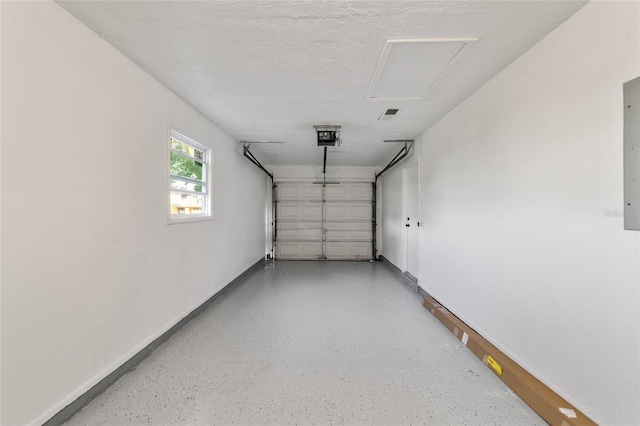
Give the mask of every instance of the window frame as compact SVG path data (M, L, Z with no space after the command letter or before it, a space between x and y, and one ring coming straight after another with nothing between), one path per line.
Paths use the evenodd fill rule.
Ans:
M211 194L212 178L212 149L197 142L183 132L172 127L169 128L167 159L167 200L165 205L168 224L185 223L212 220ZM171 213L171 195L176 192L181 193L199 195L204 196L203 209L203 213L193 213L187 214ZM203 164L203 178L201 181L194 179L171 174L172 158L172 152ZM191 183L204 185L206 191L200 192L176 189L172 188L172 180L176 179ZM203 159L199 159L182 152L177 151L173 149L173 140L176 140L203 153Z

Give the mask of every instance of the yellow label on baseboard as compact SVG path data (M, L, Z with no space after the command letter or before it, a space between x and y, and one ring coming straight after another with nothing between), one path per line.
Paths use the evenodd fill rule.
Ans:
M493 368L498 375L501 375L503 371L502 372L502 368L491 356L487 356L487 362L490 367Z

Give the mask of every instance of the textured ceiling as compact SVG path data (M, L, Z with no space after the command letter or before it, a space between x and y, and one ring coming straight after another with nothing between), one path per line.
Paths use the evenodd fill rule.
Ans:
M387 162L399 148L396 144L383 143L383 139L411 139L416 137L581 7L586 2L560 1L239 1L58 1L63 7L237 140L282 141L287 143L252 145L252 152L265 164L317 165L322 163L322 150L316 146L313 124L342 125L342 147L330 149L328 165L378 166ZM390 38L457 38L478 36L478 40L426 100L366 101L365 96L386 40ZM386 108L399 108L401 112L391 121L377 121Z

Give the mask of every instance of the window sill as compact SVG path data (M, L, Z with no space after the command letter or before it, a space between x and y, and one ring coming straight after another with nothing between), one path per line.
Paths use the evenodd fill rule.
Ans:
M168 218L167 224L170 225L185 223L208 221L214 220L211 215L190 215L188 216L173 216Z

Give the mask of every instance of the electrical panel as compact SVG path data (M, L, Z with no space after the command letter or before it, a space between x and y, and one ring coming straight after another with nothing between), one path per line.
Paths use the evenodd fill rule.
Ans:
M640 76L625 83L623 87L624 97L624 185L624 230L640 230Z

